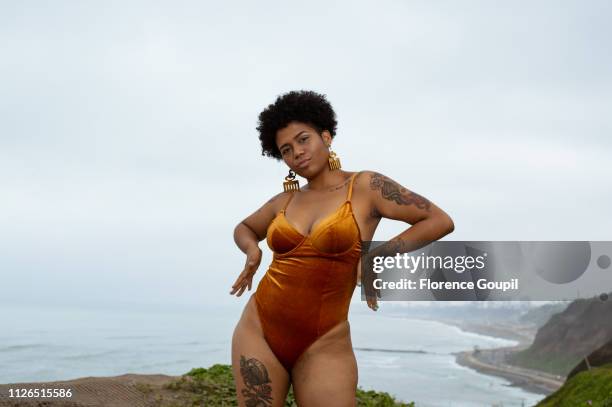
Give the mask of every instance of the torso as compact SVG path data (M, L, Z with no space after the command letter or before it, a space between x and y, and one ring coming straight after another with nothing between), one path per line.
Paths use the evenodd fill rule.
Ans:
M322 191L312 191L305 189L295 194L287 209L287 219L301 232L306 232L309 227L308 234L322 220L330 213L339 207L345 200L350 179L354 172L346 172L346 180L332 190ZM354 183L351 201L353 212L361 233L362 240L367 241L371 240L379 223L381 218L372 216L372 208L369 196L369 181L366 173L357 175ZM284 193L281 198L276 200L275 213L279 213L290 198L290 193ZM301 213L303 218L296 215Z
M345 182L325 191L312 191L307 188L295 194L287 206L285 215L288 222L300 233L306 236L316 229L322 220L332 213L345 202L350 179L353 174L347 172ZM381 218L372 216L372 210L368 194L369 190L369 181L366 174L359 174L354 181L351 203L353 214L363 241L371 240ZM350 327L347 320L345 324L339 324L319 338L305 353L305 356L313 352L353 352L350 337ZM258 316L255 301L252 295L245 310L245 316L249 324L263 336L263 331ZM278 214L285 206L290 198L290 193L285 193L276 202L275 212Z

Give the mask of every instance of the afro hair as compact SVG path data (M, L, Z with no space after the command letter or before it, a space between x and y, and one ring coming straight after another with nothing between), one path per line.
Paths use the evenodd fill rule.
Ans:
M312 91L301 90L299 91L291 91L277 97L276 101L261 112L259 116L259 120L257 128L262 149L262 155L274 158L278 160L282 158L276 144L276 135L277 131L287 126L290 122L295 121L307 124L316 129L319 134L326 129L334 137L336 133L337 124L336 115L331 105L323 94L319 94Z

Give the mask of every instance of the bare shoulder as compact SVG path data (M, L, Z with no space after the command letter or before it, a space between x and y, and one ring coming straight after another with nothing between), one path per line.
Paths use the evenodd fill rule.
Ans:
M355 171L355 178L353 184L353 196L358 196L360 201L371 201L372 191L370 184L371 184L372 180L378 173L374 171L368 170Z
M272 211L276 212L280 211L286 202L290 199L291 193L289 192L284 192L284 191L277 194L272 197L263 205L269 207Z
M409 201L418 200L424 204L429 202L426 199L405 187L398 182L387 176L379 172L371 170L363 170L357 179L356 184L358 184L362 194L371 198L376 199L382 198L400 203L404 201Z
M400 192L405 192L407 189L397 182L389 177L377 171L369 170L360 171L359 179L359 183L362 187L371 191L376 191L384 189L390 190L394 190L396 189Z
M259 240L263 240L266 235L268 227L278 213L286 203L290 197L290 193L282 192L272 197L258 209L246 218L240 222L253 231Z
M354 187L361 189L370 189L370 185L372 181L372 179L378 176L382 176L378 172L370 170L361 170L363 171L358 171L354 183Z

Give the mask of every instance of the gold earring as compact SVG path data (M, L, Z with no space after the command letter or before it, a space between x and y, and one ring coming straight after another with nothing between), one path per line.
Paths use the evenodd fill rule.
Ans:
M333 171L341 168L341 165L339 157L331 150L331 145L327 145L330 150L330 154L328 159L329 169Z
M285 182L283 182L284 192L288 192L299 191L300 189L299 185L299 181L294 179L296 175L292 170L289 170L289 174L285 177Z

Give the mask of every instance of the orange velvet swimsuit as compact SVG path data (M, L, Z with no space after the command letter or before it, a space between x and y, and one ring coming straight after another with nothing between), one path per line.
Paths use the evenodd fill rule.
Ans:
M361 234L351 206L351 196L356 172L351 178L346 200L338 209L317 223L311 233L305 236L298 232L285 217L285 210L296 192L293 192L284 207L271 222L267 232L267 244L273 252L273 259L266 273L259 283L254 295L265 339L273 352L289 373L301 354L318 338L340 323L347 320L350 301L357 282L357 266L361 252Z

